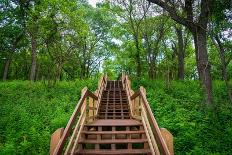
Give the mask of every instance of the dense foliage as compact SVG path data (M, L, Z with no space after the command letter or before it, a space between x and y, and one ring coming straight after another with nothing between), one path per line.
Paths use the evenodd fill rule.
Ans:
M215 99L214 108L206 110L202 100L201 89L198 82L190 81L181 82L179 81L173 81L168 85L162 81L156 81L142 80L139 84L135 79L133 85L135 91L139 85L143 85L146 89L149 102L160 127L164 127L171 131L174 136L174 146L176 154L232 154L232 142L231 138L232 134L232 106L226 97L225 86L223 82L218 81L213 83L215 88L214 93ZM64 127L69 119L80 95L80 91L84 86L88 86L92 91L96 89L97 80L93 80L66 82L60 82L54 87L49 88L41 82L34 83L19 81L0 83L0 99L1 105L0 112L1 116L0 123L0 154L48 154L50 137L57 128Z
M201 92L201 88L198 82L190 81L181 82L179 81L173 81L168 85L162 81L156 81L142 80L140 83L136 82L133 83L135 90L138 86L142 85L146 88L148 100L160 127L167 128L173 134L174 138L174 146L175 154L192 154L196 155L221 154L232 154L232 106L230 102L226 97L227 96L225 84L220 81L215 81L213 84L214 88L214 94L215 102L211 108L207 109L202 101L203 97Z
M71 82L61 82L54 87L48 87L44 83L40 82L33 83L20 81L8 82L4 83L0 83L0 101L1 105L0 112L1 119L0 120L0 154L23 154L21 155L29 154L27 155L36 154L48 154L49 150L50 142L50 136L56 129L61 127L65 127L81 94L81 89L87 85L90 90L94 91L97 85L97 80L92 80L82 81L78 80Z

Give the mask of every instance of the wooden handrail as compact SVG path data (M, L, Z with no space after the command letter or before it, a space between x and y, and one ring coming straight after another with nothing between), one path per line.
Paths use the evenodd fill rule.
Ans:
M130 98L132 100L133 100L141 94L140 89L134 93Z
M95 94L88 90L87 89L88 96L92 97L93 99L98 100L98 98Z
M100 85L99 83L97 93L98 101L97 112L95 113L98 113L100 103L103 90L105 89L107 82L107 75L103 75L105 76L102 76L100 80Z
M64 131L60 140L59 141L53 154L56 155L58 155L62 153L66 140L67 139L69 135L73 125L77 117L78 113L79 111L80 113L80 110L84 102L84 101L88 95L88 91L86 87L85 89L81 97L81 98L76 106L74 111Z
M148 103L146 96L144 92L145 89L142 87L137 91L134 93L132 94L130 93L134 91L131 88L129 79L127 78L129 77L123 74L122 73L122 78L123 86L129 96L129 102L131 110L131 115L137 119L140 118L141 120L145 120L148 119L149 127L153 134L155 138L156 143L158 144L159 152L162 154L166 155L170 155L170 153L166 144L161 134L160 130L156 121L154 117L151 109ZM136 116L137 113L134 112L140 110L135 108L140 108L141 110L145 110L145 112L144 113L140 112L140 116ZM140 106L136 107L135 106L135 101L138 97ZM145 117L147 118L142 118L143 116L143 114L147 115ZM143 106L144 108L140 107Z
M162 136L156 120L155 119L151 109L149 105L145 95L143 91L144 88L142 87L141 86L139 90L142 100L144 101L142 102L145 108L146 112L147 115L149 120L151 121L150 125L156 140L159 145L161 153L167 155L171 154L170 153L166 144Z
M107 75L103 76L99 82L100 83L98 87L97 94L97 95L88 90L86 86L82 91L82 94L80 99L77 104L71 117L69 121L66 126L65 130L64 130L62 135L53 153L53 155L58 155L62 154L67 138L70 136L70 133L77 118L78 114L79 113L80 113L83 106L83 104L88 97L91 97L92 99L97 101L97 110L98 112L98 108L100 101L100 100L102 93L105 88L107 81ZM78 125L77 123L76 126ZM95 117L94 115L93 117ZM94 110L94 107L93 108Z

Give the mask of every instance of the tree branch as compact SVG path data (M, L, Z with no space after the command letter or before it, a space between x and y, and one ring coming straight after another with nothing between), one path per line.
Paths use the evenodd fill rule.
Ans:
M187 22L189 21L185 18L180 17L177 13L176 9L172 6L168 5L169 4L161 0L147 0L158 5L168 12L170 15L172 19L181 24L185 26L189 27L190 22Z

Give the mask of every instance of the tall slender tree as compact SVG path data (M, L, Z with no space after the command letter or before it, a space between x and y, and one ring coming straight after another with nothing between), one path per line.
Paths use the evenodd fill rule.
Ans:
M174 20L178 23L183 25L188 28L191 32L194 38L195 47L195 51L197 66L199 78L202 83L206 96L206 99L207 103L211 103L213 99L212 92L212 81L210 71L210 65L208 60L207 45L207 24L209 23L210 11L213 0L205 0L198 2L200 1L194 0L186 0L182 1L176 0L169 0L165 1L161 0L147 0L158 5L167 11L173 20Z

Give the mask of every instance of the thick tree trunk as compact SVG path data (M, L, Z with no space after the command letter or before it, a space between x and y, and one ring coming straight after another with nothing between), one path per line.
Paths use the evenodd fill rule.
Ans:
M11 61L10 57L9 59L7 59L5 63L3 77L3 81L6 81L8 76L9 69Z
M203 86L204 91L205 91L207 103L211 103L213 98L212 95L212 83L210 71L210 65L208 61L207 46L207 38L206 31L201 29L201 28L196 27L193 32L195 47L196 60L197 64L199 79L201 82Z
M35 79L36 71L37 57L36 49L37 43L34 35L31 35L31 40L32 54L32 61L31 68L30 77L30 81L34 81Z
M185 56L184 52L185 54L184 46L183 35L182 30L181 28L177 28L176 26L176 31L178 39L178 79L180 80L184 80L184 54Z

